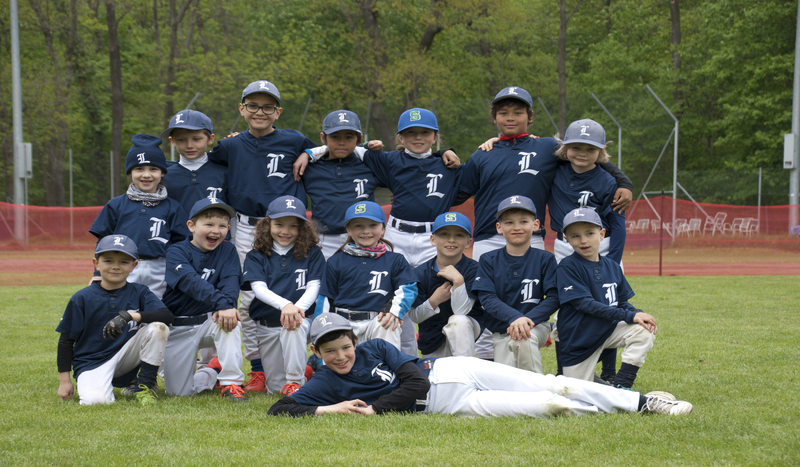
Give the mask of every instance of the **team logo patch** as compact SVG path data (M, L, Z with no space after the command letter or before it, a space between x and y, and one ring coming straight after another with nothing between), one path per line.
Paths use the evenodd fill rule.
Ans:
M376 376L385 382L390 384L394 381L395 377L394 373L388 370L382 369L377 366L371 371L371 376Z
M357 214L362 214L366 212L366 204L359 204L355 206L354 213Z
M417 121L421 120L421 113L417 110L415 110L410 112L410 121Z
M455 213L446 213L445 216L445 221L448 222L455 222L457 219L457 217Z

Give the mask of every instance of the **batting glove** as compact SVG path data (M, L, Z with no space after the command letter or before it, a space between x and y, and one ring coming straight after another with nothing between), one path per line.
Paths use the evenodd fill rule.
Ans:
M115 338L121 335L123 331L123 329L132 319L131 315L125 310L120 310L119 315L110 320L103 328L102 332L103 338Z

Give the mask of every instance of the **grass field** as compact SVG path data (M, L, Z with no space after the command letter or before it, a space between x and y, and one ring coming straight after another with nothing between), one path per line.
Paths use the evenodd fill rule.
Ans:
M642 391L664 389L694 403L695 413L685 417L649 416L625 414L549 419L474 419L435 415L394 415L374 417L335 416L303 419L269 418L264 414L276 397L257 394L244 404L233 405L211 393L189 398L163 397L156 406L142 407L123 399L110 406L80 407L76 401L62 402L56 397L57 373L55 364L56 326L68 298L80 285L0 287L0 465L83 464L125 465L370 464L460 465L477 464L632 465L800 465L800 345L800 289L797 276L721 277L633 277L630 282L638 294L631 302L657 316L661 331L635 386ZM553 350L544 350L546 370L555 370Z

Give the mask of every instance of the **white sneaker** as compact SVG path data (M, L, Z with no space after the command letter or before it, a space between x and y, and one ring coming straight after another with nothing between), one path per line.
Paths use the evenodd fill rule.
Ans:
M677 399L674 395L668 392L664 391L652 391L643 395L646 397L658 397L667 400L672 401L676 401Z
M692 404L686 401L672 400L665 399L657 396L649 396L642 410L644 412L671 415L685 415L691 413L693 409Z

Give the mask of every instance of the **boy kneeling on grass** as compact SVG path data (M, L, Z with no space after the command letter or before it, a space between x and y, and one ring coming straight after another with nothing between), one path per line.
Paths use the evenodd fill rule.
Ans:
M326 364L315 373L313 378L293 394L276 402L267 412L271 415L285 414L295 416L340 413L370 415L393 411L453 414L472 416L518 416L547 417L559 415L582 415L623 411L681 415L690 413L693 407L689 402L678 401L669 393L655 392L644 395L636 392L563 376L543 375L472 357L448 357L436 359L420 359L404 354L383 339L374 339L357 346L351 323L337 314L323 313L314 319L311 328L312 352Z
M146 285L127 282L128 276L137 264L137 245L125 235L115 234L104 237L98 242L93 263L101 278L73 295L56 330L61 334L58 344L57 361L60 383L56 394L63 400L70 400L75 392L70 376L70 368L74 371L81 405L109 404L114 402L113 386L124 387L122 394L129 397L135 397L144 405L155 402L157 371L162 362L169 333L166 323L172 322L173 315Z

